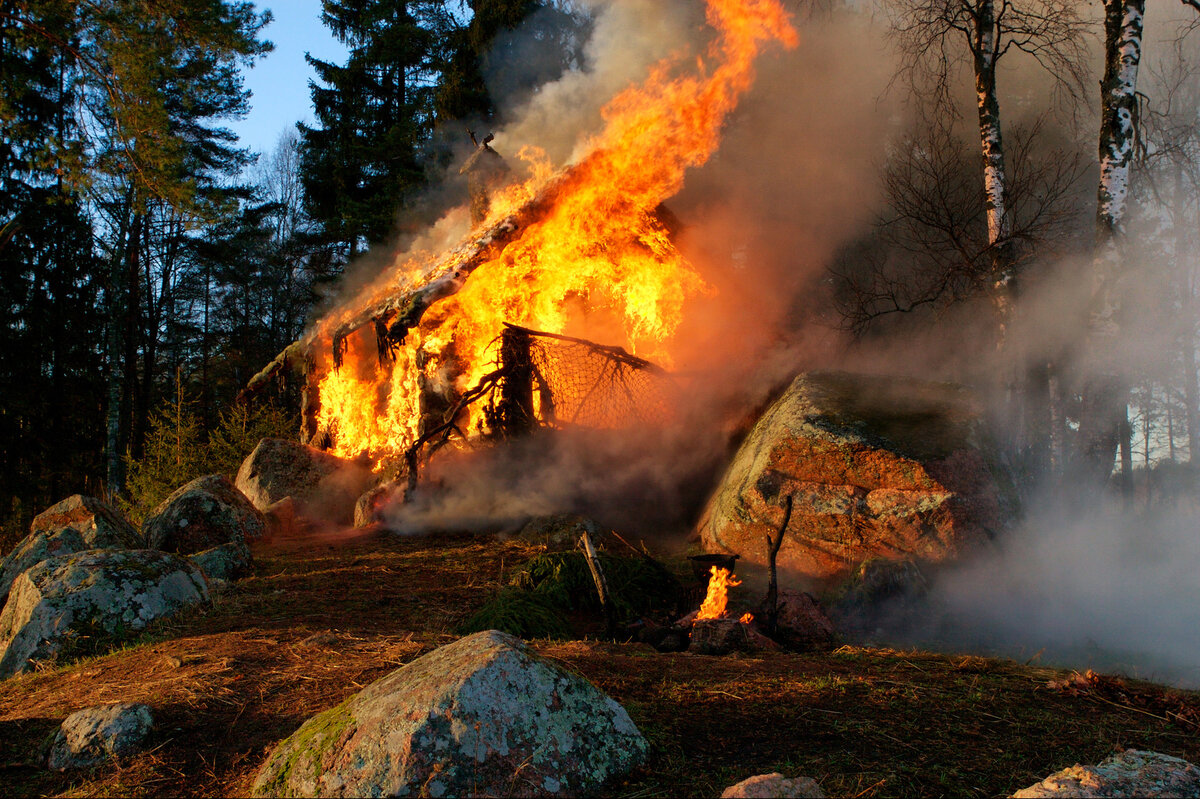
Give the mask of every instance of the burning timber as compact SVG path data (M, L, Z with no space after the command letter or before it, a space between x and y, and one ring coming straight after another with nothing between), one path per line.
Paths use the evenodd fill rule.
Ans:
M417 462L423 447L430 445L432 451L446 444L453 433L466 438L458 417L469 406L483 399L483 416L492 437L509 438L546 425L614 426L630 419L660 418L669 402L655 381L665 376L663 369L618 347L506 323L499 336L496 367L458 395L423 388L418 401L434 411L418 410L412 438L400 460L411 484L416 478ZM567 170L548 181L536 196L447 252L417 280L403 278L391 287L370 286L337 308L303 338L290 345L249 382L239 398L244 400L263 388L289 364L301 364L303 372L301 441L329 447L337 432L321 428L317 418L321 403L317 378L319 349L325 345L334 370L342 367L350 335L373 329L379 364L390 363L395 368L413 367L420 384L423 352L409 365L396 364L396 354L433 304L457 294L477 267L493 258L530 223L537 220L570 183L573 171Z
M237 399L244 401L261 390L288 364L308 364L313 351L322 340L328 340L333 348L335 362L340 361L339 353L347 336L369 324L374 326L382 348L403 343L409 331L419 324L424 314L433 303L457 292L475 269L497 255L507 243L514 239L523 226L536 219L553 201L558 192L568 184L572 171L568 169L549 181L537 195L500 219L472 232L464 241L441 256L422 278L412 285L405 282L383 291L376 298L365 298L360 294L344 302L309 332L286 348L248 382Z
M577 340L554 340L571 356L592 359L573 375L565 368L557 386L537 357L552 346L538 331L565 333L577 324L608 330L630 348L665 354L681 321L685 301L705 288L704 281L672 241L672 225L660 205L682 188L685 171L703 165L716 149L722 124L752 82L754 60L768 43L795 46L796 36L782 7L772 0L712 0L705 15L715 35L697 59L670 56L650 71L644 82L622 89L602 110L605 128L588 139L589 153L573 166L552 175L543 154L530 147L521 156L533 166L531 180L491 193L505 178L501 158L482 141L466 168L481 195L471 200L473 222L487 213L487 220L455 248L423 263L411 262L343 303L251 380L242 397L262 387L287 364L302 364L304 374L302 440L323 445L346 457L368 456L379 469L400 459L429 429L459 422L445 414L455 408L465 411L461 426L473 436L508 435L523 426L566 424L602 427L657 413L666 406L648 368L624 352ZM458 400L480 388L498 365L509 370L487 401L465 410Z

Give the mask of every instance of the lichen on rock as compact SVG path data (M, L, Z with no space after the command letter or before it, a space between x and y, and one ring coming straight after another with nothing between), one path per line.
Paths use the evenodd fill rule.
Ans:
M115 508L99 499L77 494L61 501L35 517L31 525L31 533L16 546L0 563L0 607L8 594L13 582L22 572L48 558L93 549L137 549L145 546L141 535Z
M54 770L63 770L93 766L113 757L131 754L139 750L153 725L152 713L147 705L139 703L122 703L85 708L68 716L59 728L51 745L47 760L48 767Z
M615 776L628 772L644 759L648 746L624 709L585 680L527 652L521 640L497 631L484 631L440 648L387 675L337 707L312 718L273 752L258 775L253 792L260 796L343 796L572 795L593 790Z
M905 379L835 373L800 374L778 400L760 417L736 454L707 507L698 527L706 551L736 553L749 562L766 562L766 536L775 537L784 517L784 497L793 496L793 511L778 558L779 567L819 580L835 581L845 578L859 563L872 558L941 562L953 559L1004 529L1015 511L1011 482L990 445L980 414L969 392L958 386Z
M146 627L150 622L171 615L188 606L209 601L209 591L203 575L194 565L175 555L152 550L91 550L45 560L20 575L14 583L9 599L0 615L0 679L31 669L33 661L101 652Z

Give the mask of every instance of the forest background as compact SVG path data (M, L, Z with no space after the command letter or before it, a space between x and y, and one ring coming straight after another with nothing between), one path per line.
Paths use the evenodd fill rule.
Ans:
M190 476L230 469L259 437L294 432L295 395L284 389L272 403L245 405L232 401L247 379L301 333L341 273L374 247L400 247L466 196L456 168L467 150L466 129L492 130L542 86L573 70L587 70L586 44L600 0L325 0L322 21L347 49L345 64L313 60L313 124L299 124L268 154L243 149L227 125L249 110L242 72L272 50L263 35L270 14L239 0L17 0L0 5L0 517L4 547L22 536L32 515L71 492L119 499L136 518ZM996 402L1010 463L1028 487L1078 468L1145 503L1195 489L1192 443L1200 418L1196 355L1200 185L1200 79L1194 2L1029 0L793 0L787 4L803 30L849 19L870 28L896 69L887 93L904 107L879 142L874 219L833 247L834 254L803 287L805 310L784 321L782 336L817 323L839 333L837 360L853 352L893 353L915 340L968 332L926 375L981 386ZM1061 335L1043 336L1047 314L1076 319ZM1065 304L1056 286L1087 285L1077 306Z

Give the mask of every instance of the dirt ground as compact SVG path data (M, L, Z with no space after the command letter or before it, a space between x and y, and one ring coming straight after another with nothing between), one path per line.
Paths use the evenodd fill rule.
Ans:
M255 544L256 574L216 592L213 603L158 626L122 650L0 681L0 793L11 796L245 796L270 749L307 719L427 651L457 638L454 628L494 594L506 573L540 551L529 544L458 534L406 539L381 533L352 532ZM754 774L776 771L815 778L830 796L1004 796L1074 762L1093 763L1123 748L1150 749L1200 762L1200 694L969 656L842 646L832 652L719 657L659 653L642 643L616 644L593 639L533 642L534 649L589 679L624 705L652 745L649 762L623 781L605 787L603 796L717 796L725 786ZM67 714L92 704L138 700L151 705L157 721L150 750L89 771L57 774L41 767L45 743Z

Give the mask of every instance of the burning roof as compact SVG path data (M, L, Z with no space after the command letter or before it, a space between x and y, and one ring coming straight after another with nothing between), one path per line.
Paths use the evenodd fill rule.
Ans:
M586 154L574 165L555 171L540 152L527 147L517 155L530 166L531 177L492 195L486 217L454 247L432 258L410 258L342 302L256 376L247 388L253 391L289 361L306 364L310 387L305 401L307 435L333 431L333 450L348 457L367 452L376 462L400 455L495 367L495 343L507 324L558 335L598 330L633 351L664 359L687 297L703 289L703 281L674 245L657 208L681 188L686 169L704 164L717 147L721 125L753 80L753 60L768 43L796 44L796 35L777 0L707 0L707 20L717 33L704 55L691 60L670 57L654 66L646 80L617 94L602 111L606 127L587 143ZM480 430L486 422L473 410L469 427ZM477 161L488 148L484 142L473 156ZM374 343L358 331L372 331Z

